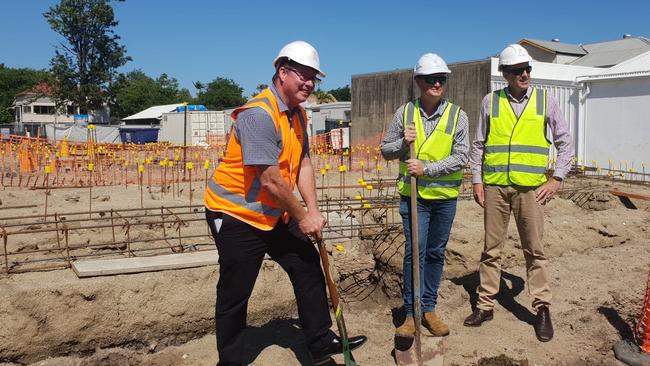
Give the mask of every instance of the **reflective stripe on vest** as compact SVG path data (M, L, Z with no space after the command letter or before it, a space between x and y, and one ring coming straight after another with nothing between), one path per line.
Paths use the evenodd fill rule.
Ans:
M417 182L418 187L437 188L449 188L458 187L462 184L462 179L458 180L448 180L426 179L418 179ZM410 194L410 175L402 175L401 173L399 179L404 183L409 186L409 196Z
M484 184L503 185L538 186L546 182L546 172L548 164L548 155L551 144L546 138L545 127L546 105L546 94L545 90L534 88L530 97L519 118L517 118L510 104L505 89L497 90L492 93L488 134L485 145L483 161L483 180Z
M250 197L245 197L235 193L227 191L223 187L216 183L211 179L208 180L208 185L212 192L236 205L244 207L252 211L269 216L277 217L279 218L282 213L282 209L270 207L260 202L254 200L250 200L250 198L256 195L250 193Z
M421 117L418 99L405 105L404 112L404 119L405 127L410 123L415 123L416 129L416 136L415 147L418 159L426 161L438 161L448 157L451 153L455 131L461 108L455 104L448 103L433 132L427 138ZM446 199L458 197L464 173L460 170L449 175L433 178L423 176L417 177L418 195L425 199ZM410 175L408 175L406 163L400 160L398 188L401 195L410 196Z
M284 212L265 189L263 189L255 166L245 166L243 162L242 149L234 130L230 135L225 156L219 163L207 185L204 197L204 203L207 208L213 211L223 212L262 230L272 230ZM233 110L232 117L235 121L239 113L250 108L261 108L271 117L277 132L281 137L281 149L278 161L281 176L293 192L296 183L302 155L302 146L305 135L305 111L300 107L289 122L287 113L279 111L277 100L270 89L266 89L250 100L243 106Z

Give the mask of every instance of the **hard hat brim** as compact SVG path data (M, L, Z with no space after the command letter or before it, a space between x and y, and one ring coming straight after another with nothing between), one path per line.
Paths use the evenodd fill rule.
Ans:
M325 77L326 77L326 74L321 70L308 65L305 65L295 60L285 56L277 56L273 62L274 69L275 68L277 71L277 64L280 59L285 58L306 67L308 67L316 71L318 76Z
M438 74L450 74L452 73L451 70L447 69L446 71L441 71L425 72L419 71L421 72L414 71L414 76L420 76Z

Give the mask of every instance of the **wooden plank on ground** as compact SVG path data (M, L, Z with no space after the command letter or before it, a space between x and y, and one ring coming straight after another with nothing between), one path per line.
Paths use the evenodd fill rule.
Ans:
M216 250L205 251L164 255L144 257L136 257L112 259L107 259L76 261L72 262L72 268L79 278L99 276L136 273L174 269L179 269L213 265L218 264L218 255Z
M637 199L645 200L650 201L650 196L633 193L624 192L620 191L610 191L610 194L617 196L619 196Z

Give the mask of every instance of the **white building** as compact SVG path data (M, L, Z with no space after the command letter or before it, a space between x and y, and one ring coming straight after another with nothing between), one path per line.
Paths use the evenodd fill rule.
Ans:
M46 84L40 84L35 86L32 90L21 92L16 95L12 106L14 110L14 122L21 123L56 124L72 124L74 121L74 114L78 112L71 102L57 110L55 102L49 95L51 92L51 87ZM99 124L109 123L110 119L110 114L108 106L97 111L91 111L88 116L88 121L92 123Z
M122 119L122 127L134 127L159 126L162 119L162 115L176 110L176 108L185 105L181 103L174 104L153 106L137 113Z
M580 106L577 140L577 156L587 165L591 165L594 160L599 167L607 168L611 161L612 166L618 169L620 165L639 172L643 170L642 164L650 164L650 119L648 109L650 105L650 50L604 71L576 78L581 87Z
M46 96L42 96L32 92L24 92L16 95L13 105L14 110L15 122L24 123L55 123L70 124L74 122L73 115L75 114L74 107L70 105L66 106L66 111L56 111L54 100Z

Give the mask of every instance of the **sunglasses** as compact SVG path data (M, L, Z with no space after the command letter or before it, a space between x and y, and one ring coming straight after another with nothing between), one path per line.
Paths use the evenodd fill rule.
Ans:
M519 76L519 75L523 74L524 71L526 71L526 73L530 74L532 70L532 66L526 66L528 67L514 68L508 69L504 69L504 72L509 73L513 75Z
M419 78L423 80L428 84L433 86L437 83L438 83L442 86L446 84L447 80L447 76L445 75L438 76L432 75L425 75L423 76L419 76Z

